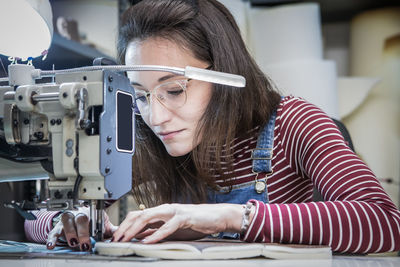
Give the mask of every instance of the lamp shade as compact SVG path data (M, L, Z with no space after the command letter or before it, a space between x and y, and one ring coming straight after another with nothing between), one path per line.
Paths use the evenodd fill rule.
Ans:
M52 12L49 0L0 0L0 10L2 10L0 18L0 33L1 37L0 48L0 54L8 56L17 57L25 60L30 57L34 58L43 54L50 46L53 34Z

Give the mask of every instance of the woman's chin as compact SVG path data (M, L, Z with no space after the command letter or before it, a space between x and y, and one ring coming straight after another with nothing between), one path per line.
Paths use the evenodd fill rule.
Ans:
M186 155L192 151L192 148L176 147L166 146L167 153L171 156L174 157L178 157Z

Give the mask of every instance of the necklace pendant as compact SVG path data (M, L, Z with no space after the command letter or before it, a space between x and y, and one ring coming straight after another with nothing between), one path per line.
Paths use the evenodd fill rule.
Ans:
M265 191L266 187L266 183L262 181L256 181L255 185L255 189L258 194L260 194Z

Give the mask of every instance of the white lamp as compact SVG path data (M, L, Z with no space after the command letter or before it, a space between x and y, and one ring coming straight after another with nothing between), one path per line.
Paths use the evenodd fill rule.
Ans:
M13 57L17 57L25 60L30 57L34 58L43 54L50 46L53 34L52 12L49 0L0 0L0 7L1 12L0 21L0 34L1 38L0 45L0 54Z

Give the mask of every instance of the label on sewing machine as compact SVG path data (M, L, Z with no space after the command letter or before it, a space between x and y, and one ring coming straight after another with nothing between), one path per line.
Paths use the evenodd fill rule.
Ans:
M117 147L118 151L132 153L133 151L133 119L132 120L133 115L133 111L132 106L134 101L132 95L121 91L117 92L116 100L117 112L116 116L117 120L116 134L117 138Z

